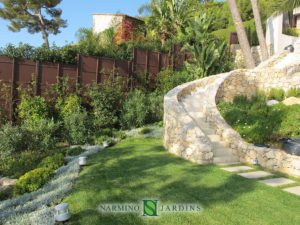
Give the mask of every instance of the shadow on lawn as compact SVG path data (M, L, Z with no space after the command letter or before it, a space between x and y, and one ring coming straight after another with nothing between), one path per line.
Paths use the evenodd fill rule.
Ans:
M77 224L78 220L84 221L96 216L97 224L133 224L137 225L148 224L142 217L133 214L101 215L96 211L97 205L105 203L126 203L131 202L136 203L145 198L155 198L162 202L177 203L197 203L203 205L205 209L218 203L227 203L237 198L245 193L250 192L255 188L255 181L250 181L235 175L224 172L215 166L200 166L169 154L160 146L147 147L147 143L144 145L135 145L134 148L118 146L103 152L92 159L91 166L85 169L77 182L75 190L72 195L82 192L86 193L87 200L90 208L83 210L73 216L72 224Z

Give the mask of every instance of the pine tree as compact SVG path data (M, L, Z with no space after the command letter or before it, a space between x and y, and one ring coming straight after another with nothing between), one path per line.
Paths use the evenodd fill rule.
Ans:
M22 29L27 28L29 33L37 33L41 32L45 44L48 49L49 47L49 42L48 38L49 34L56 34L60 33L60 28L63 28L67 26L66 20L61 19L62 10L55 7L62 2L59 0L0 0L0 3L2 3L2 7L0 7L0 17L10 21L8 28L14 32L18 32Z

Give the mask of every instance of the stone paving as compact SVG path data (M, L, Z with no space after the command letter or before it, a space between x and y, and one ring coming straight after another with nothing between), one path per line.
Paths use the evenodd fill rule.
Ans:
M258 181L265 184L269 186L275 187L287 185L295 183L296 182L290 179L284 178L271 178L273 179L269 179Z
M253 171L255 172L239 173L240 176L250 179L256 179L268 177L273 175L274 174L264 171Z
M224 170L230 172L242 172L246 171L253 170L253 168L248 166L236 166L232 167L228 167L222 168Z
M246 172L244 171L254 170L254 168L247 166L238 165L234 166L232 165L230 166L221 168L221 169L229 172L236 173L239 175L248 179L263 179L257 181L259 182L272 187L278 187L295 184L296 185L297 183L293 180L281 177L275 178L266 178L274 175L273 174L269 172L263 171L254 171ZM294 186L296 187L292 187L284 188L283 190L290 193L300 196L300 186ZM242 172L244 173L239 173Z
M282 189L285 191L296 195L300 196L300 186L295 186L297 187L293 187Z

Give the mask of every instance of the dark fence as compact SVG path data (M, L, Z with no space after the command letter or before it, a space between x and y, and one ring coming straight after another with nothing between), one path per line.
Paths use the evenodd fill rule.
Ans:
M20 59L12 59L4 56L0 56L0 107L4 109L8 114L8 118L13 119L16 106L19 101L20 91L18 87L27 87L34 83L34 94L38 96L45 96L51 86L60 82L62 77L68 77L70 84L75 86L79 85L83 87L93 83L104 83L111 75L121 77L125 85L127 90L138 84L134 82L136 77L141 74L145 74L148 78L152 87L154 86L158 73L165 68L169 67L175 70L181 69L188 55L181 52L179 45L173 45L171 53L162 53L139 49L134 49L132 61L110 59L112 58L97 57L78 55L77 65L69 65L57 63L49 63Z

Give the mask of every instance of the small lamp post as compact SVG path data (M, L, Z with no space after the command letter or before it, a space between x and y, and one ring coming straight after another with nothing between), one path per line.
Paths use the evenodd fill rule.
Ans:
M104 141L103 144L104 149L105 148L109 147L109 145L108 141Z
M253 161L253 165L259 165L259 162L257 158L256 157Z
M63 222L69 220L71 216L69 212L68 205L67 203L64 203L60 204L56 206L55 207L55 220L58 222Z
M83 157L79 157L79 165L82 166L86 166L87 164L87 157L85 156L81 156Z

